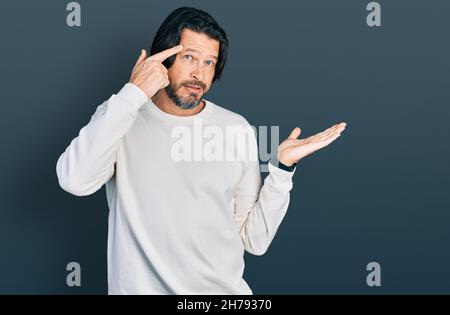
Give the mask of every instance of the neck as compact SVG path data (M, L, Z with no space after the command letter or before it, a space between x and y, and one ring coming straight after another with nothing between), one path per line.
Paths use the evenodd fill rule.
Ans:
M197 106L192 109L183 109L176 105L168 96L164 89L161 89L151 98L154 104L161 110L169 114L177 116L189 116L194 115L202 111L205 106L205 102L203 101Z

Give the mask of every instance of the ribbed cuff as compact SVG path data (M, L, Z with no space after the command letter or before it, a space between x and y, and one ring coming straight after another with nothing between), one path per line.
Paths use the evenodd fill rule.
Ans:
M292 166L288 166L282 163L277 159L276 158L273 158L269 161L271 162L273 166L277 167L283 170L291 172L295 171L297 162L296 164L295 162Z
M269 180L271 185L282 191L288 192L292 189L293 185L292 178L295 172L295 168L294 171L288 171L281 169L277 167L272 164L272 160L268 163L269 175L266 180Z

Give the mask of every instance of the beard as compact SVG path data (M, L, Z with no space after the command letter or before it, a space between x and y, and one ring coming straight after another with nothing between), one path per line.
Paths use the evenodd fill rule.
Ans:
M190 80L188 81L184 81L178 85L171 82L165 89L168 96L174 103L174 104L183 109L193 109L201 103L202 99L206 92L202 93L201 92L206 90L206 85L202 82L195 80ZM182 97L178 92L179 89L188 85L198 87L201 89L198 93L192 92L188 96Z

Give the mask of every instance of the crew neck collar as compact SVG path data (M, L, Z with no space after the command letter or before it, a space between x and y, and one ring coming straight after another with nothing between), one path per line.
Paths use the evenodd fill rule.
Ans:
M202 100L205 104L204 108L199 112L193 115L185 116L180 116L167 113L160 109L150 98L146 104L144 105L147 111L153 116L157 118L162 121L169 123L173 122L178 123L188 123L192 122L197 118L203 118L210 114L214 105L209 101L203 98Z

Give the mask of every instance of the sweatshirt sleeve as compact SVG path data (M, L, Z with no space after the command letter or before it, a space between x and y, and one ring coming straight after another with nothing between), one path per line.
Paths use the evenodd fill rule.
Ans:
M262 184L259 160L257 157L256 160L248 161L243 175L235 193L235 205L234 220L238 227L239 233L243 242L245 250L254 255L262 255L266 252L276 233L287 211L290 199L290 191L293 186L292 177L295 171L291 172L281 169L273 165L271 160L268 165L269 173ZM256 139L250 143L250 150L256 151L252 154L257 154Z
M114 172L114 165L116 161L116 152L122 138L129 130L133 124L137 116L139 108L148 101L148 97L142 90L132 83L126 83L118 93L113 95L102 104L98 106L87 125L80 130L78 136L72 140L70 144L58 159L56 169L59 185L66 191L77 196L83 196L91 194L95 192L113 176Z

